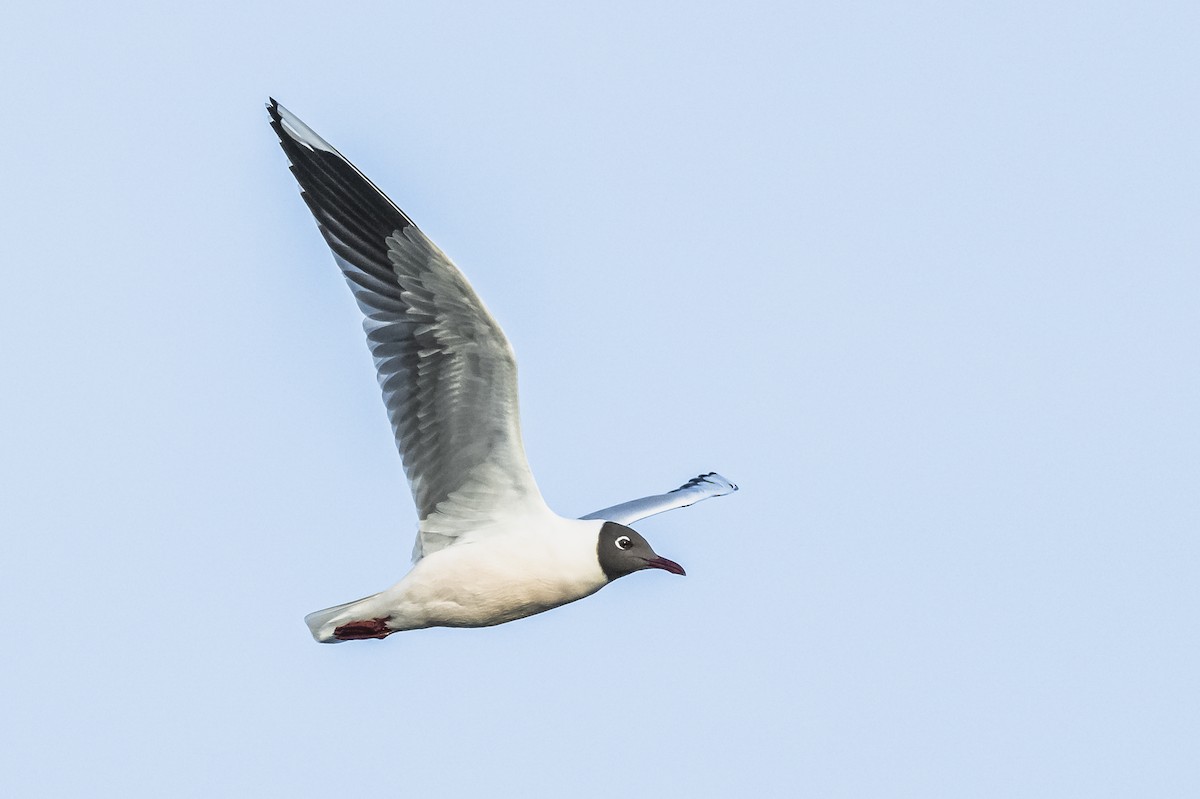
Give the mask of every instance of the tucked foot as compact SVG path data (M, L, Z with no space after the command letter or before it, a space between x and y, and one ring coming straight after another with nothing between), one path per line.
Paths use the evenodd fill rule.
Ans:
M334 631L334 637L341 641L371 639L384 639L393 632L386 625L387 618L376 618L368 620L350 622L339 626Z

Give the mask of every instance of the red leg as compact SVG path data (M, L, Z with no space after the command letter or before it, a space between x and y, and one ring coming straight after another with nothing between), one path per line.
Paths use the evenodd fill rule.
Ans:
M340 640L382 639L394 632L386 626L387 618L377 618L368 620L348 622L334 629L334 636Z

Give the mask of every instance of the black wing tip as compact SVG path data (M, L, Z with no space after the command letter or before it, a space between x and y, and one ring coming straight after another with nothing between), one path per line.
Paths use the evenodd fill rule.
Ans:
M326 212L338 215L347 223L379 236L380 242L394 231L415 225L409 217L328 142L273 97L269 97L267 107L271 126L291 166L291 170L315 215L314 202Z
M710 472L701 474L689 480L684 484L673 490L667 493L673 493L691 488L703 483L722 484L726 485L730 488L730 492L735 492L739 490L739 486L716 472L712 471ZM708 478L716 478L714 481Z
M286 145L292 145L309 153L327 153L340 160L346 160L328 142L296 115L280 104L273 97L269 97L268 111L271 126L281 141Z
M293 163L297 160L294 156L294 149L297 145L297 141L294 136L289 133L285 127L283 115L287 110L272 97L268 97L269 101L266 106L269 116L269 124L279 139L280 145L289 156L289 160Z

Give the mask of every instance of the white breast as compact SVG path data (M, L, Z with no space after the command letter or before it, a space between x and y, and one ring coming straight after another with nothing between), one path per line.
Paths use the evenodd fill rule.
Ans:
M601 521L581 521L554 517L542 523L500 534L492 533L472 539L469 535L453 545L421 559L406 577L380 597L389 612L389 627L400 630L437 626L468 627L489 626L532 615L590 595L607 583L595 553Z

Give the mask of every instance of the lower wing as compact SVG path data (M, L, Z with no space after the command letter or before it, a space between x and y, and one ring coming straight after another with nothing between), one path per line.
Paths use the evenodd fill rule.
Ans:
M593 512L580 518L587 520L602 520L628 524L667 511L688 506L709 498L730 494L738 490L738 486L715 472L711 472L693 478L683 485L666 493L633 500Z

